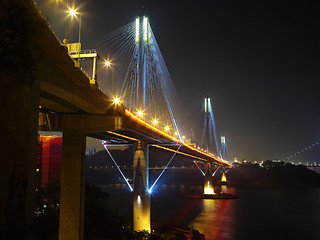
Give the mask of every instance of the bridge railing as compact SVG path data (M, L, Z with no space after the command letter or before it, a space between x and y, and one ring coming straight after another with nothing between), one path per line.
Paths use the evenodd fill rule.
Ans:
M56 39L61 45L63 44L55 33L53 29L52 29L45 16L43 16L41 10L37 4L36 3L35 1L34 4L35 7L38 11L39 15L43 20L43 21L47 26L50 30Z
M89 50L82 50L81 49L80 54L92 54L97 53L96 49L91 49ZM70 55L77 55L80 53L78 52L69 52Z

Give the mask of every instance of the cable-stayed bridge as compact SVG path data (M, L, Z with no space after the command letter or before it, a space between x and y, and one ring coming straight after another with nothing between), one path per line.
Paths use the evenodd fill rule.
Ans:
M22 224L27 230L31 221L34 190L34 164L38 130L63 132L63 145L60 192L60 218L59 239L83 239L85 164L85 137L89 136L100 139L108 152L111 145L130 145L134 147L133 165L134 173L133 186L128 184L133 193L133 230L144 230L151 231L150 216L150 194L155 183L149 183L149 146L156 147L173 153L168 163L167 167L176 155L180 154L208 164L205 174L204 194L213 194L212 178L213 166L230 167L227 162L209 152L209 147L203 150L189 143L185 142L176 121L174 108L172 104L174 89L171 79L147 18L142 16L132 23L114 32L106 39L100 43L100 47L113 52L114 68L118 68L115 77L104 77L97 65L98 53L94 51L81 51L80 36L78 45L71 45L60 41L42 15L33 1L13 1L5 0L3 4L9 11L8 21L14 21L19 29L23 32L24 39L23 46L15 52L31 59L27 62L19 58L12 60L11 71L2 71L3 87L8 90L3 96L8 110L8 119L4 124L4 138L8 139L4 144L8 151L19 146L20 152L7 158L13 160L5 162L2 169L6 169L6 173L1 175L1 190L4 194L1 200L1 211L13 209L16 203L25 209L21 214L21 223L13 223L1 216L1 226ZM92 78L83 70L80 61L84 59L91 59L93 63ZM208 126L212 119L208 116L206 121ZM6 190L10 186L16 186L10 191ZM13 34L17 41L20 36ZM217 156L222 156L217 148ZM24 191L23 198L20 191ZM98 78L96 73L98 67Z

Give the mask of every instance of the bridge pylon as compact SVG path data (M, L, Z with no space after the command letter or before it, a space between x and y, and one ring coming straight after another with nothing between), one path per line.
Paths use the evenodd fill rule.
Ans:
M213 183L212 178L212 164L208 162L207 164L206 162L206 170L204 178L204 190L203 194L206 195L211 195L215 194L214 191Z
M227 182L226 173L225 169L222 170L221 185L221 189L220 193L222 194L226 194L227 190Z
M141 141L139 141L135 144L134 155L133 190L133 231L140 231L145 230L151 233L151 214L150 205L151 201L150 196L148 192L149 186L149 154L148 145Z
M146 55L147 47L149 39L149 21L147 17L143 16L139 16L136 20L136 37L135 42L138 48L137 68L136 71L137 77L137 81L136 92L137 90L135 106L138 109L145 109L146 105L146 92L147 70L147 57Z
M78 128L78 131L63 131L63 143L62 147L63 151L62 155L63 155L61 171L60 194L59 236L61 240L67 239L82 240L84 239L84 214L85 192L85 158L86 138L86 134Z

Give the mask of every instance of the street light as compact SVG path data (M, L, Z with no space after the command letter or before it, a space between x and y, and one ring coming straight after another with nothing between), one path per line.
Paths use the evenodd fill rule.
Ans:
M68 28L68 17L67 15L66 22L66 26L65 39L63 41L66 46L68 43L68 34L67 36ZM68 4L68 0L66 0L66 6L68 10L69 8L69 15L71 15L72 16L70 12L70 9Z
M106 60L105 63L105 65L107 68L111 66L111 62L108 60Z
M69 8L69 15L73 16L72 17L76 15L76 10L72 8Z
M154 125L154 126L158 124L158 120L157 119L153 119L152 121L152 125Z
M114 104L118 105L119 103L120 105L120 99L116 97L113 99Z
M80 42L81 38L81 14L79 14L79 43L78 58L78 63L80 68L80 58L81 44L81 40ZM74 13L75 14L76 14L75 10Z
M141 110L140 109L137 113L137 114L140 119L143 115L143 111Z
M70 17L76 17L76 15L79 15L79 35L78 52L78 64L80 67L80 59L81 43L81 14L76 11L77 10L73 8L69 8L68 12ZM66 35L64 41L65 45L67 45L68 41L67 37L68 23L68 18L67 16L66 27ZM68 6L68 0L67 2L67 8Z

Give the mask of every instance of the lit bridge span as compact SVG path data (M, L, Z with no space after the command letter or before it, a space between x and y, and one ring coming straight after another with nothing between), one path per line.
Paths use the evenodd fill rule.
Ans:
M114 87L107 84L104 89L102 81L98 86L96 75L98 54L94 51L86 52L70 52L73 46L61 43L32 0L18 1L4 0L3 6L9 9L18 6L20 16L11 16L25 32L23 55L29 55L31 60L23 63L27 66L23 74L19 75L19 65L13 65L11 71L17 71L17 75L2 70L3 79L7 80L2 86L9 91L4 96L7 109L19 109L10 115L8 121L4 126L4 137L8 139L4 146L9 150L18 145L22 153L17 153L11 161L7 161L1 169L7 169L7 174L1 174L1 193L5 193L1 199L1 211L13 209L12 202L16 202L26 210L21 213L21 224L28 230L32 216L32 202L34 187L34 176L37 135L38 130L63 132L63 145L60 194L60 218L59 239L83 239L84 217L85 157L85 140L87 135L101 140L109 154L108 146L113 144L134 146L133 169L133 186L127 184L133 193L133 231L146 230L151 232L150 207L150 194L155 183L149 185L149 145L172 152L171 161L177 153L208 164L204 177L204 194L213 194L212 174L213 164L223 167L231 167L228 163L208 152L208 148L203 151L183 141L173 114L173 108L166 94L167 90L163 76L168 77L167 68L156 68L164 62L159 52L148 21L145 17L139 17L134 23L135 31L125 30L133 36L134 48L130 48L132 57L128 64L123 83L117 95L126 106L107 96L105 92ZM135 112L140 108L149 110L149 114L154 108L160 108L159 118L164 117L174 131L158 128L155 122L150 122L141 114ZM92 78L81 68L80 61L85 58L92 59L93 63ZM24 198L18 190L6 190L12 185L19 186L21 179L27 183ZM0 225L6 226L14 223L2 216ZM206 112L209 112L209 103L206 99ZM154 61L155 66L148 66Z

